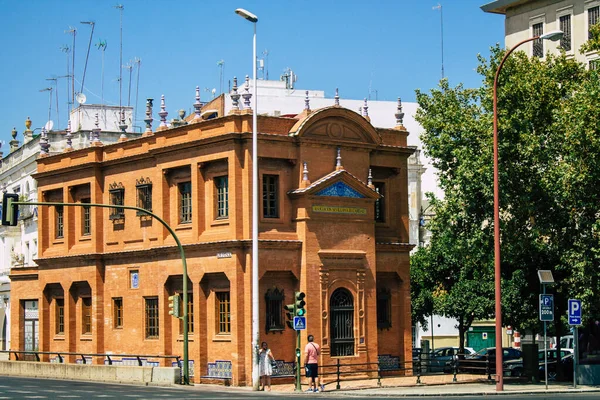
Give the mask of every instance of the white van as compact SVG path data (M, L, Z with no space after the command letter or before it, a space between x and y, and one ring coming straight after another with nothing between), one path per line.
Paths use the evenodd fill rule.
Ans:
M560 345L561 349L574 349L574 339L573 335L567 335L562 337L561 336Z

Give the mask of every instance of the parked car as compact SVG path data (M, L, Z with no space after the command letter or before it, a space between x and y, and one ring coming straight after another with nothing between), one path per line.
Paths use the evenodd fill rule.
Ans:
M446 372L451 373L453 368L452 363L453 360L457 360L459 356L465 356L470 355L475 353L474 349L468 347L464 348L464 353L459 353L460 350L459 347L443 347L435 350L431 355L428 363L429 369L428 367L429 372Z
M573 375L573 353L571 352L561 358L560 363L562 367L563 377L565 381L572 381ZM558 360L554 357L551 361L549 357L548 362L548 381L553 381L557 380L557 368ZM543 358L539 364L539 372L538 377L540 381L545 381L545 363Z
M489 365L490 373L494 374L496 371L496 352L495 347L491 347L482 349L474 354L466 356L464 360L459 360L459 364L458 368L459 372L478 373L485 374L487 371L488 361L489 359ZM521 350L510 348L503 348L503 361L504 365L507 361L514 360L518 360L522 355Z
M412 360L414 361L418 361L419 359L419 354L420 356L423 352L421 348L413 348L412 351Z
M523 359L519 357L519 359L508 361L504 363L504 372L505 376L519 377L523 375L524 370L523 365ZM547 349L548 358L548 362L550 366L551 361L552 362L556 363L557 357L557 349ZM543 366L544 362L544 350L540 350L538 353L538 364ZM565 357L574 353L572 349L561 349L561 358ZM549 371L551 370L549 367Z

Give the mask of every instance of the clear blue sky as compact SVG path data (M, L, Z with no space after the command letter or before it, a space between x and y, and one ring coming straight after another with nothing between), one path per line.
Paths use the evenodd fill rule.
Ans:
M48 118L49 93L39 91L54 84L46 79L66 74L67 55L61 49L65 44L72 48L72 36L64 32L71 26L77 29L75 52L75 91L79 92L91 28L80 21L96 21L85 80L87 103L100 104L102 52L93 45L106 40L104 76L104 99L107 104L119 104L119 11L114 5L123 4L123 64L137 57L141 59L138 116L142 115L146 97L153 97L158 105L161 94L165 95L170 119L180 107L188 110L193 106L195 85L200 86L203 101L212 98L205 88L219 90L219 60L224 60L224 91L234 76L252 75L252 24L233 13L237 7L245 8L258 16L257 35L258 56L267 48L269 79L277 79L288 66L298 75L297 88L323 90L329 98L339 86L341 97L359 99L370 95L371 99L392 100L399 96L405 101L415 101L415 89L427 90L437 85L441 75L440 11L431 8L439 3L431 0L313 0L291 1L280 0L196 1L120 0L111 1L85 0L0 0L0 23L2 52L0 140L5 142L2 149L7 155L11 129L16 126L21 143L25 117L31 116L34 128L43 126ZM475 71L478 53L488 56L490 46L503 41L504 21L502 16L486 14L479 7L490 0L441 0L443 11L444 69L452 85L462 82L469 87L480 86L481 80ZM56 114L56 98L52 102L52 118L56 129L65 129L67 116L66 79L58 79L59 119ZM123 70L122 102L126 105L128 100L129 71ZM132 70L131 104L135 105L137 69ZM154 107L155 128L159 109Z

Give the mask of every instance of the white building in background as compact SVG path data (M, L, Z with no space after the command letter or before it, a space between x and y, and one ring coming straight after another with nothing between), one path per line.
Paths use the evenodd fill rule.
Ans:
M597 50L581 54L579 48L588 40L590 26L600 22L600 0L495 0L480 7L484 12L501 14L505 16L505 44L507 48L511 48L519 42L528 38L553 31L560 30L564 32L564 36L560 41L554 42L541 40L528 43L518 49L525 51L529 56L544 57L548 51L553 54L558 54L560 50L564 49L567 55L589 66L590 69L600 68L600 55Z
M47 139L48 155L88 147L93 139L91 133L96 125L96 113L98 113L99 140L106 144L141 136L128 129L125 134L113 128L110 132L101 130L101 126L114 127L121 122L113 119L119 115L119 107L82 104L71 111L71 120L86 128L70 134L65 131L51 131L44 135L41 128L31 129L32 122L28 117L25 123L25 130L22 135L22 144L18 137L18 132L14 128L7 155L0 152L0 190L4 193L16 193L20 195L20 200L34 202L38 201L36 180L31 176L37 171L37 160ZM10 283L9 274L11 268L35 266L35 260L38 255L38 219L37 206L19 206L18 226L0 226L0 350L10 350L10 308L17 306L10 303ZM32 338L30 345L32 350L36 347L37 325L31 325L26 335ZM126 111L125 115L131 117L131 108L123 107ZM37 313L37 303L34 306L29 312ZM106 116L103 124L100 114ZM5 354L0 354L0 358L8 356Z

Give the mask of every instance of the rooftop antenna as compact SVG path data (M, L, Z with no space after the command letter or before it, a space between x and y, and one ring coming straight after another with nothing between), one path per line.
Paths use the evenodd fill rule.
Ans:
M441 36L441 75L443 80L444 78L444 54L443 33L443 17L442 6L439 2L438 5L433 7L432 10L439 9L440 11L440 16Z
M51 116L52 98L52 93L53 89L52 87L49 87L39 90L39 92L44 92L48 91L50 92L49 101L48 120L49 121L51 121Z
M269 52L266 48L262 53L265 58L265 62L266 78L264 79L269 80L268 65L268 58Z
M219 81L220 87L219 89L220 93L223 93L224 75L224 64L225 64L224 60L220 59L217 63L220 69L220 77Z
M91 25L91 30L86 57L83 73L80 93L83 93L84 85L89 55L90 50L95 26L95 22L91 21L81 21L81 24L84 24Z
M136 89L136 94L134 116L134 124L133 122L134 127L136 126L136 122L137 118L136 119L138 104L139 83L140 70L141 64L141 59L136 57L134 57L133 63L137 65Z
M73 35L73 44L71 49L72 51L72 66L71 71L72 79L71 100L71 104L74 104L75 98L75 91L74 87L75 83L75 72L74 74L75 68L74 69L75 61L75 47L76 33L76 29L72 27L68 27L70 28L64 32L68 33Z
M120 113L122 110L122 73L123 65L122 54L122 50L123 34L122 36L123 26L122 22L123 12L124 8L122 4L118 4L113 7L117 9L120 11L120 59L119 63L120 67L119 76L119 107Z
M129 74L128 93L128 100L127 104L129 108L130 105L131 89L131 81L133 66L132 61L131 61L126 65L121 67L129 70Z
M54 83L55 89L56 107L57 121L57 125L60 129L60 120L58 95L58 89L57 82L59 78L58 77L55 77L51 78L46 78L47 81L53 81Z
M72 104L70 100L69 91L70 84L69 80L71 77L69 69L69 54L71 50L68 46L69 45L65 45L60 48L62 52L66 53L67 69L66 75L67 79L66 84L67 103L68 117L70 117L71 105Z
M98 50L102 50L102 56L101 77L101 104L104 105L104 95L103 97L104 89L104 69L105 51L107 46L107 42L100 39L99 38L99 42L95 45L98 49Z

